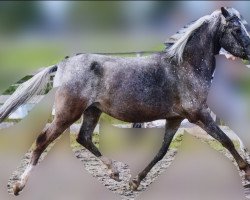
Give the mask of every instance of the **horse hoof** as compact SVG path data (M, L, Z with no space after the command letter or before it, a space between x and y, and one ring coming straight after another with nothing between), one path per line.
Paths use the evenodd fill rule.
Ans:
M17 182L13 187L13 191L15 196L18 196L20 191L22 190L24 186L22 186L20 182Z
M250 181L250 174L246 174L245 177L246 180Z
M131 180L129 183L130 189L133 191L137 191L140 183L136 180Z
M119 178L119 172L115 172L110 174L110 178L111 178L116 181L119 182L122 180Z
M249 181L250 181L250 168L249 165L245 171L245 179Z

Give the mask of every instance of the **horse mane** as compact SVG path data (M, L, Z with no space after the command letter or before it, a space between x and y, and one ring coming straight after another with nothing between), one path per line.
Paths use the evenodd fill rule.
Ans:
M187 30L187 28L195 22L198 20L195 20L189 23L179 30L173 35L168 38L167 39L164 43L167 47L169 44L173 44L184 35Z
M178 63L181 63L183 59L182 57L184 50L185 47L190 36L200 27L206 22L215 22L218 17L220 16L221 12L220 10L215 10L211 15L207 15L202 17L197 20L192 22L185 26L181 29L175 34L170 37L165 44L170 43L174 44L173 45L169 47L166 51L169 57L171 58L175 57L177 59Z

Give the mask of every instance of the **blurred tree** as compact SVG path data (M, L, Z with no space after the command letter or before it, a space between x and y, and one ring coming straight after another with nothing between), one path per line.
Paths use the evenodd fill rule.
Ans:
M154 8L150 16L149 15L149 19L151 19L151 23L156 24L154 25L160 24L165 20L165 16L170 16L171 13L176 11L176 8L182 3L179 1L155 1L154 6ZM160 19L162 20L159 20Z
M15 2L7 1L4 1L0 2L0 25L1 33L6 33L8 34L15 31L19 31L29 25L33 25L35 24L39 21L41 14L40 10L39 5L37 2L29 1L13 1Z
M72 2L68 11L69 11L69 16L75 27L80 27L84 29L109 29L114 27L119 26L123 23L123 19L121 15L121 2L117 2L113 1L112 2L94 1L85 1L83 2Z

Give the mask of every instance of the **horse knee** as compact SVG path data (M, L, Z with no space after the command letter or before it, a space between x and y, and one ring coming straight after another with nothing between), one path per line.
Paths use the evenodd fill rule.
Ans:
M77 142L82 145L86 148L88 148L92 141L92 139L88 136L83 136L83 137L79 135L78 135L76 139Z

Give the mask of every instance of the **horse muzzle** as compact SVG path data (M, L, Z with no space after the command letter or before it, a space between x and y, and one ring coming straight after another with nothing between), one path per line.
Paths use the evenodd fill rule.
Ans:
M245 51L248 59L250 62L250 43L246 48Z

